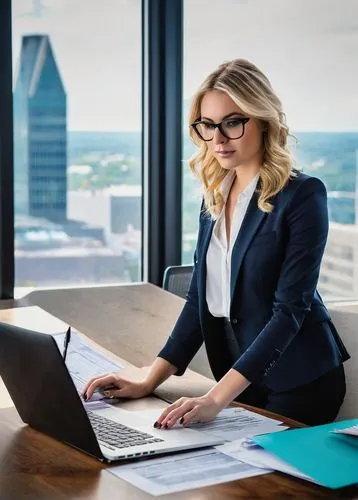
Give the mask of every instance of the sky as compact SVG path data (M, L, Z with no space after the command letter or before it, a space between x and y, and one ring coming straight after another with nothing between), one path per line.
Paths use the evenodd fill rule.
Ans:
M183 76L184 98L189 99L204 78L223 61L241 57L251 60L267 74L283 103L290 128L295 131L358 131L358 0L243 0L184 0L184 71ZM127 131L140 129L141 111L141 0L13 0L13 48L14 70L18 59L22 34L49 34L68 98L68 130Z

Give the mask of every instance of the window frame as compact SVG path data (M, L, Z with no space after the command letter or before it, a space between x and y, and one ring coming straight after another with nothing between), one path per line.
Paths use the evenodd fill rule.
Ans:
M11 0L3 0L0 5L0 73L2 77L0 80L0 106L2 117L0 121L0 299L12 299L14 295L14 282L15 278L14 267L14 188L13 155L13 109L12 86L12 19Z

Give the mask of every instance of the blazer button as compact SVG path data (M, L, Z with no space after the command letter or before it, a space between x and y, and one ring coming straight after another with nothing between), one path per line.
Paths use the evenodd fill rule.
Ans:
M237 324L238 320L235 318L232 319L232 324Z

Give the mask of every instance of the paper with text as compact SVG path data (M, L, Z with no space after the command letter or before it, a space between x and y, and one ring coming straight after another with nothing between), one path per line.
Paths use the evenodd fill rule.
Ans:
M195 423L190 425L191 428L212 434L226 441L232 441L240 438L269 432L279 426L282 422L242 408L228 408L221 411L213 421L206 423Z
M297 469L264 449L251 440L249 439L243 438L217 447L218 450L236 459L244 462L252 466L267 469L271 469L285 473L314 483L319 484L311 478ZM287 427L280 427L276 430L282 430L287 429Z
M124 369L122 365L113 361L103 353L98 350L77 333L74 329L71 333L71 340L68 346L66 361L66 365L76 388L80 393L88 380L96 376L111 372L115 372ZM85 403L85 407L92 410L104 408L107 402L116 402L103 397L102 393L95 393L89 402ZM61 333L53 336L62 354L65 334Z
M193 423L188 425L188 427L202 432L205 432L224 441L232 441L240 438L252 436L256 434L264 434L275 430L283 422L259 414L240 407L235 408L226 408L219 413L214 420L206 423ZM146 414L154 423L157 419L163 410L156 409L151 411L147 411Z
M193 489L268 473L272 471L267 469L253 467L222 453L214 448L210 449L174 455L162 458L155 458L131 464L123 465L107 469L107 471L128 482L140 489L155 496Z

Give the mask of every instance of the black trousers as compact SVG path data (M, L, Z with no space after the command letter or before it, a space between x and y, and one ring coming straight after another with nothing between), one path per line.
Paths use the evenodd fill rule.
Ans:
M343 402L346 390L345 376L343 364L325 374L317 379L307 384L300 386L288 391L275 392L264 386L252 384L238 396L237 401L246 404L258 407L293 419L308 425L318 425L328 423L334 421Z
M334 421L343 402L346 391L345 375L343 365L340 365L310 383L297 387L291 390L278 392L273 391L263 384L252 384L236 398L236 401L270 411L293 419L308 425L318 425L328 423ZM232 356L232 361L234 361L240 356L240 350L230 324L224 320L224 332L228 349Z

